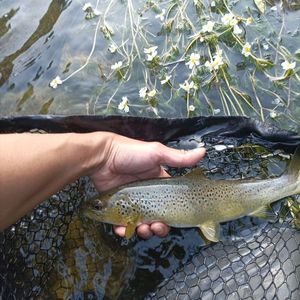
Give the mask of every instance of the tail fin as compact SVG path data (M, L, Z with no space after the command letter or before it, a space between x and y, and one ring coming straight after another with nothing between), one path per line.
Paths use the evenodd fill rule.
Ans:
M291 177L293 180L294 181L298 183L298 191L300 194L300 146L298 146L294 154L287 170L287 175Z

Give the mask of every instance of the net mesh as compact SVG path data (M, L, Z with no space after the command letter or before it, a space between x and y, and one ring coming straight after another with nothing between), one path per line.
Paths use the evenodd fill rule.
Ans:
M278 224L266 224L259 229L254 235L248 233L245 237L236 241L232 242L225 241L204 249L192 258L192 260L160 287L156 294L149 297L149 299L269 299L290 299L299 300L299 294L300 262L300 234L295 229Z
M62 191L51 197L46 201L40 205L31 213L24 217L17 223L9 228L4 232L0 234L1 249L0 250L0 271L1 277L0 288L1 286L0 294L4 300L12 298L21 299L38 296L47 282L51 270L52 264L58 256L74 212L77 207L84 196L83 189L83 180L79 180L69 185Z
M222 225L222 242L206 247L202 241L191 259L185 239L177 239L175 230L156 246L148 242L149 249L139 263L131 250L133 245L136 249L141 242L137 237L128 245L124 240L113 237L111 226L86 222L76 213L80 204L96 192L88 179L81 178L50 198L17 223L0 234L0 296L4 299L46 298L53 299L145 299L229 299L299 299L300 283L300 233L293 225L293 219L284 200L272 207L279 216L275 224L247 217ZM251 143L251 139L226 138L207 135L203 138L195 134L181 137L168 143L171 147L188 149L203 145L208 149L206 157L199 166L207 171L207 176L214 179L229 178L265 178L278 175L284 170L290 157L288 153L279 150L271 151ZM168 263L160 272L161 256L157 255L166 244L170 245L167 257ZM178 249L186 252L182 260L185 265L178 271L178 265L172 265L172 257L177 255ZM185 174L189 169L170 169L172 175ZM165 279L156 292L157 284ZM175 273L171 278L166 278L169 273ZM297 203L297 195L292 203ZM134 256L136 263L131 263ZM105 236L109 237L107 243Z

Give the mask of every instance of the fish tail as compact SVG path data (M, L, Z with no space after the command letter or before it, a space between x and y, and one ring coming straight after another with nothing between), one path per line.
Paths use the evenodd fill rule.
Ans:
M300 193L300 146L298 146L293 156L286 173L291 179L292 181L297 183L296 193Z

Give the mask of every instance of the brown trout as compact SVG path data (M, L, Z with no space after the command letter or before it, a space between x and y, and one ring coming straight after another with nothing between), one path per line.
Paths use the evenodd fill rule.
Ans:
M296 151L287 169L280 177L261 180L254 179L246 180L212 180L205 177L201 171L196 170L184 176L139 181L114 189L86 202L83 209L84 215L92 219L107 223L126 226L126 238L130 238L134 233L136 226L141 223L150 223L154 221L160 221L174 227L184 228L191 227L199 227L206 239L216 242L219 240L220 223L248 215L260 217L265 217L268 213L270 204L282 198L300 193L300 145Z

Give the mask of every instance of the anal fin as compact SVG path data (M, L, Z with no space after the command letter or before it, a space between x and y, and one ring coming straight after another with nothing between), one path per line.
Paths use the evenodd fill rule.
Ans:
M207 222L203 224L199 225L199 227L201 230L206 239L213 242L218 242L220 238L220 225L221 224L210 221L212 222Z
M272 210L270 206L271 205L266 205L262 206L257 209L249 214L249 216L257 217L259 218L272 220L277 219L277 217L275 213Z

